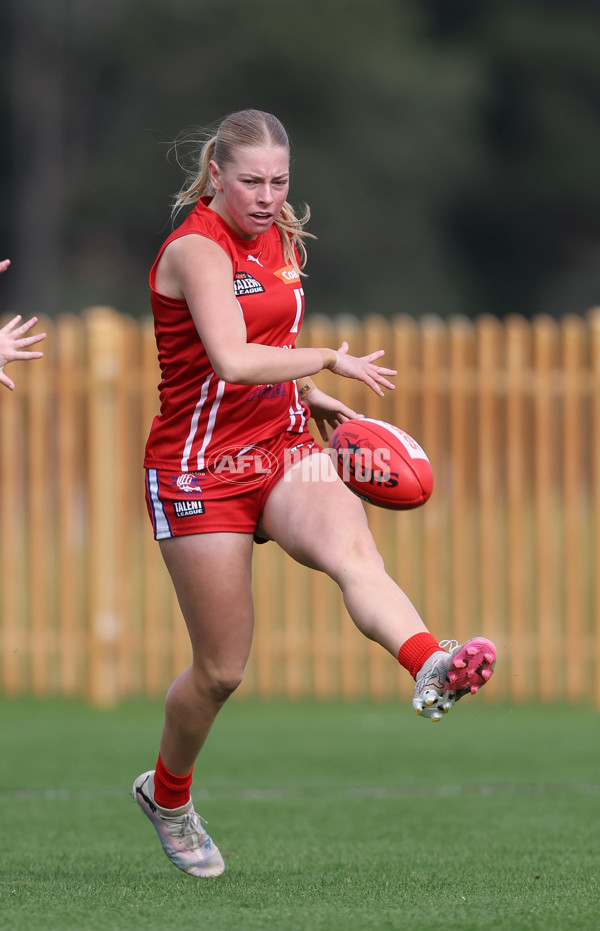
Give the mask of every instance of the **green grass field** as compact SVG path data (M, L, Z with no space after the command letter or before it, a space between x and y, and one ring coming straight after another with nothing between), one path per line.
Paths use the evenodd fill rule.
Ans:
M226 875L213 881L190 878L169 865L151 826L128 795L134 777L154 764L162 714L161 704L138 702L103 711L61 701L1 701L0 810L1 820L0 929L167 931L184 928L343 931L358 929L541 929L552 931L600 928L600 715L576 708L494 707L468 698L439 724L422 721L404 706L230 703L221 714L196 770L194 798L227 862Z

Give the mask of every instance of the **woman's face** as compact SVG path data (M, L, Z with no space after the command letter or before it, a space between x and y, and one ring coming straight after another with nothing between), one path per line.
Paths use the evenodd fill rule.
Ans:
M245 147L238 149L235 159L221 170L214 160L210 162L209 169L211 182L216 193L210 205L243 239L251 240L268 230L281 210L289 190L289 153L285 147Z

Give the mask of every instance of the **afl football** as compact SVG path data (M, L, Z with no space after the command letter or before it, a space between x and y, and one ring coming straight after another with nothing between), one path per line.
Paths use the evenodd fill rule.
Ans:
M367 502L386 509L397 510L407 510L422 506L429 498L433 489L433 475L430 461L421 446L405 431L384 421L368 418L356 418L339 425L332 433L329 444L334 464L340 477L348 487Z

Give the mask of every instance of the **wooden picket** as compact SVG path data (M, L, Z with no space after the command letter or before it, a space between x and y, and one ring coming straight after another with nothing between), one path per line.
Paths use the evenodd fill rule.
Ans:
M462 639L480 632L495 640L499 653L497 672L482 700L600 702L600 476L600 308L583 317L456 319L308 317L301 337L304 345L338 345L346 338L355 354L385 347L387 364L397 369L396 390L380 400L357 383L324 372L317 380L355 410L401 425L426 448L434 467L435 493L424 508L398 514L367 506L369 522L388 567L438 637ZM15 367L16 392L0 391L0 694L82 697L99 706L134 696L160 696L190 657L185 627L145 511L142 463L144 440L157 407L158 366L151 318L135 320L108 307L40 322L48 333L43 361ZM388 699L409 697L411 680L385 652L359 635L349 618L338 589L327 577L296 565L273 544L256 547L253 568L257 631L240 698Z

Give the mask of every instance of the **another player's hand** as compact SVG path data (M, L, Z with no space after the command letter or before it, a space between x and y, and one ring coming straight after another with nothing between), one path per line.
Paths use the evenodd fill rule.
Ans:
M40 342L46 338L46 333L41 333L28 336L24 335L37 323L38 317L33 317L18 327L22 318L19 314L11 320L0 331L0 383L11 390L15 387L11 379L6 376L3 371L4 365L8 362L19 360L35 359L43 357L43 353L39 351L25 351L27 347Z
M379 350L362 357L355 357L348 354L348 344L345 340L337 351L337 363L330 369L336 374L362 381L378 395L384 397L383 387L392 390L396 387L385 376L393 376L397 374L396 370L373 364L385 354L385 350Z
M356 412L316 387L314 387L306 397L305 402L310 408L311 415L314 420L320 435L324 442L329 441L328 426L333 430L341 423L362 416Z

